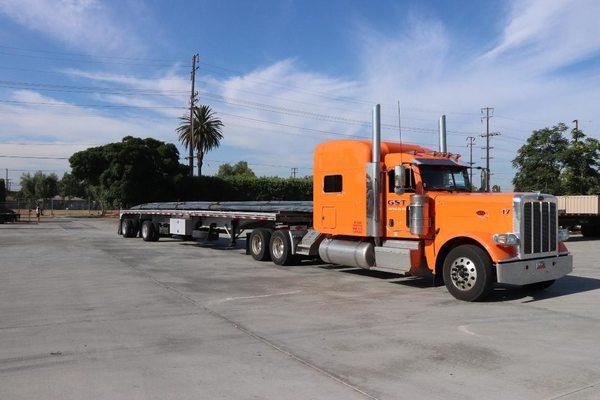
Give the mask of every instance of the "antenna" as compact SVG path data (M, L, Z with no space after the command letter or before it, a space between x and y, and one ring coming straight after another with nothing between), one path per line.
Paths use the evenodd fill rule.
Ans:
M398 119L398 124L399 138L400 144L402 144L402 140L401 121L401 116L400 103L398 99L397 103Z

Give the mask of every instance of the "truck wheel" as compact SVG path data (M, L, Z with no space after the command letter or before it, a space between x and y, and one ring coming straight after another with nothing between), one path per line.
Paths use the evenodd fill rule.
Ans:
M533 291L540 291L544 290L548 288L555 283L555 280L548 280L550 281L535 282L537 283L528 284L523 286L526 290Z
M253 230L250 236L249 241L250 241L249 246L250 252L253 258L258 261L269 261L271 258L270 249L271 231L267 229L262 228L258 228Z
M153 242L158 240L158 236L157 231L155 224L151 221L146 220L142 224L141 231L142 239L145 241L149 242Z
M457 299L471 302L482 300L491 290L493 283L493 265L487 253L476 245L461 245L451 250L446 257L444 261L443 270L444 282L449 292Z
M291 245L290 240L288 234L284 231L278 230L272 233L270 241L270 252L271 258L274 263L278 265L292 265L295 261L295 257L292 253Z
M123 237L126 238L131 238L136 236L137 234L136 226L134 221L130 219L124 219L121 224L121 228Z

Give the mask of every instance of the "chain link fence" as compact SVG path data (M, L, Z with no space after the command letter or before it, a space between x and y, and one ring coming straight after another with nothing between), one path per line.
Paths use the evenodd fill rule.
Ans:
M19 199L10 201L0 202L0 213L7 213L11 211L20 215L20 221L32 221L37 219L37 215L36 211L39 206L40 217L69 216L95 216L104 215L104 211L98 202L85 199L61 199L53 198L51 199L27 200Z

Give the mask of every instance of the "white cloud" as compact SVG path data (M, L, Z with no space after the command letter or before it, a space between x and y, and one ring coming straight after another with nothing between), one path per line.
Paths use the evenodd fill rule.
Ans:
M29 29L40 32L72 47L86 50L93 48L93 53L105 53L110 54L125 50L129 52L138 51L141 44L135 39L135 35L123 26L117 25L115 17L101 2L94 0L2 0L0 4L0 12Z
M77 107L67 102L57 100L29 90L14 91L10 99L21 103L0 103L0 127L1 137L6 141L19 141L19 137L30 140L48 142L87 143L105 143L109 141L118 141L125 135L150 136L161 138L167 138L164 132L169 132L167 125L164 120L160 122L151 119L141 118L123 112L118 116L107 114L100 110ZM63 155L68 155L67 147L55 149ZM37 147L41 149L46 147Z
M579 0L575 1L555 0L529 0L513 2L512 9L501 39L495 47L484 54L482 58L491 62L499 60L510 64L510 68L523 68L533 72L545 72L579 61L597 53L600 48L600 25L597 20L600 13L600 3L596 0Z

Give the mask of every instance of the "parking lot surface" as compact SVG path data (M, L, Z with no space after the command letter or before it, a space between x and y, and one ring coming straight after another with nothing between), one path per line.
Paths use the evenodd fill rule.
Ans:
M498 288L486 303L467 303L454 300L443 287L432 287L427 281L406 279L392 274L335 267L313 263L285 268L255 261L241 249L226 249L226 239L209 245L163 238L155 244L116 236L116 219L54 219L37 224L0 225L0 399L457 399L600 399L600 242L575 238L567 244L574 255L575 271L544 292L532 294L522 290Z

